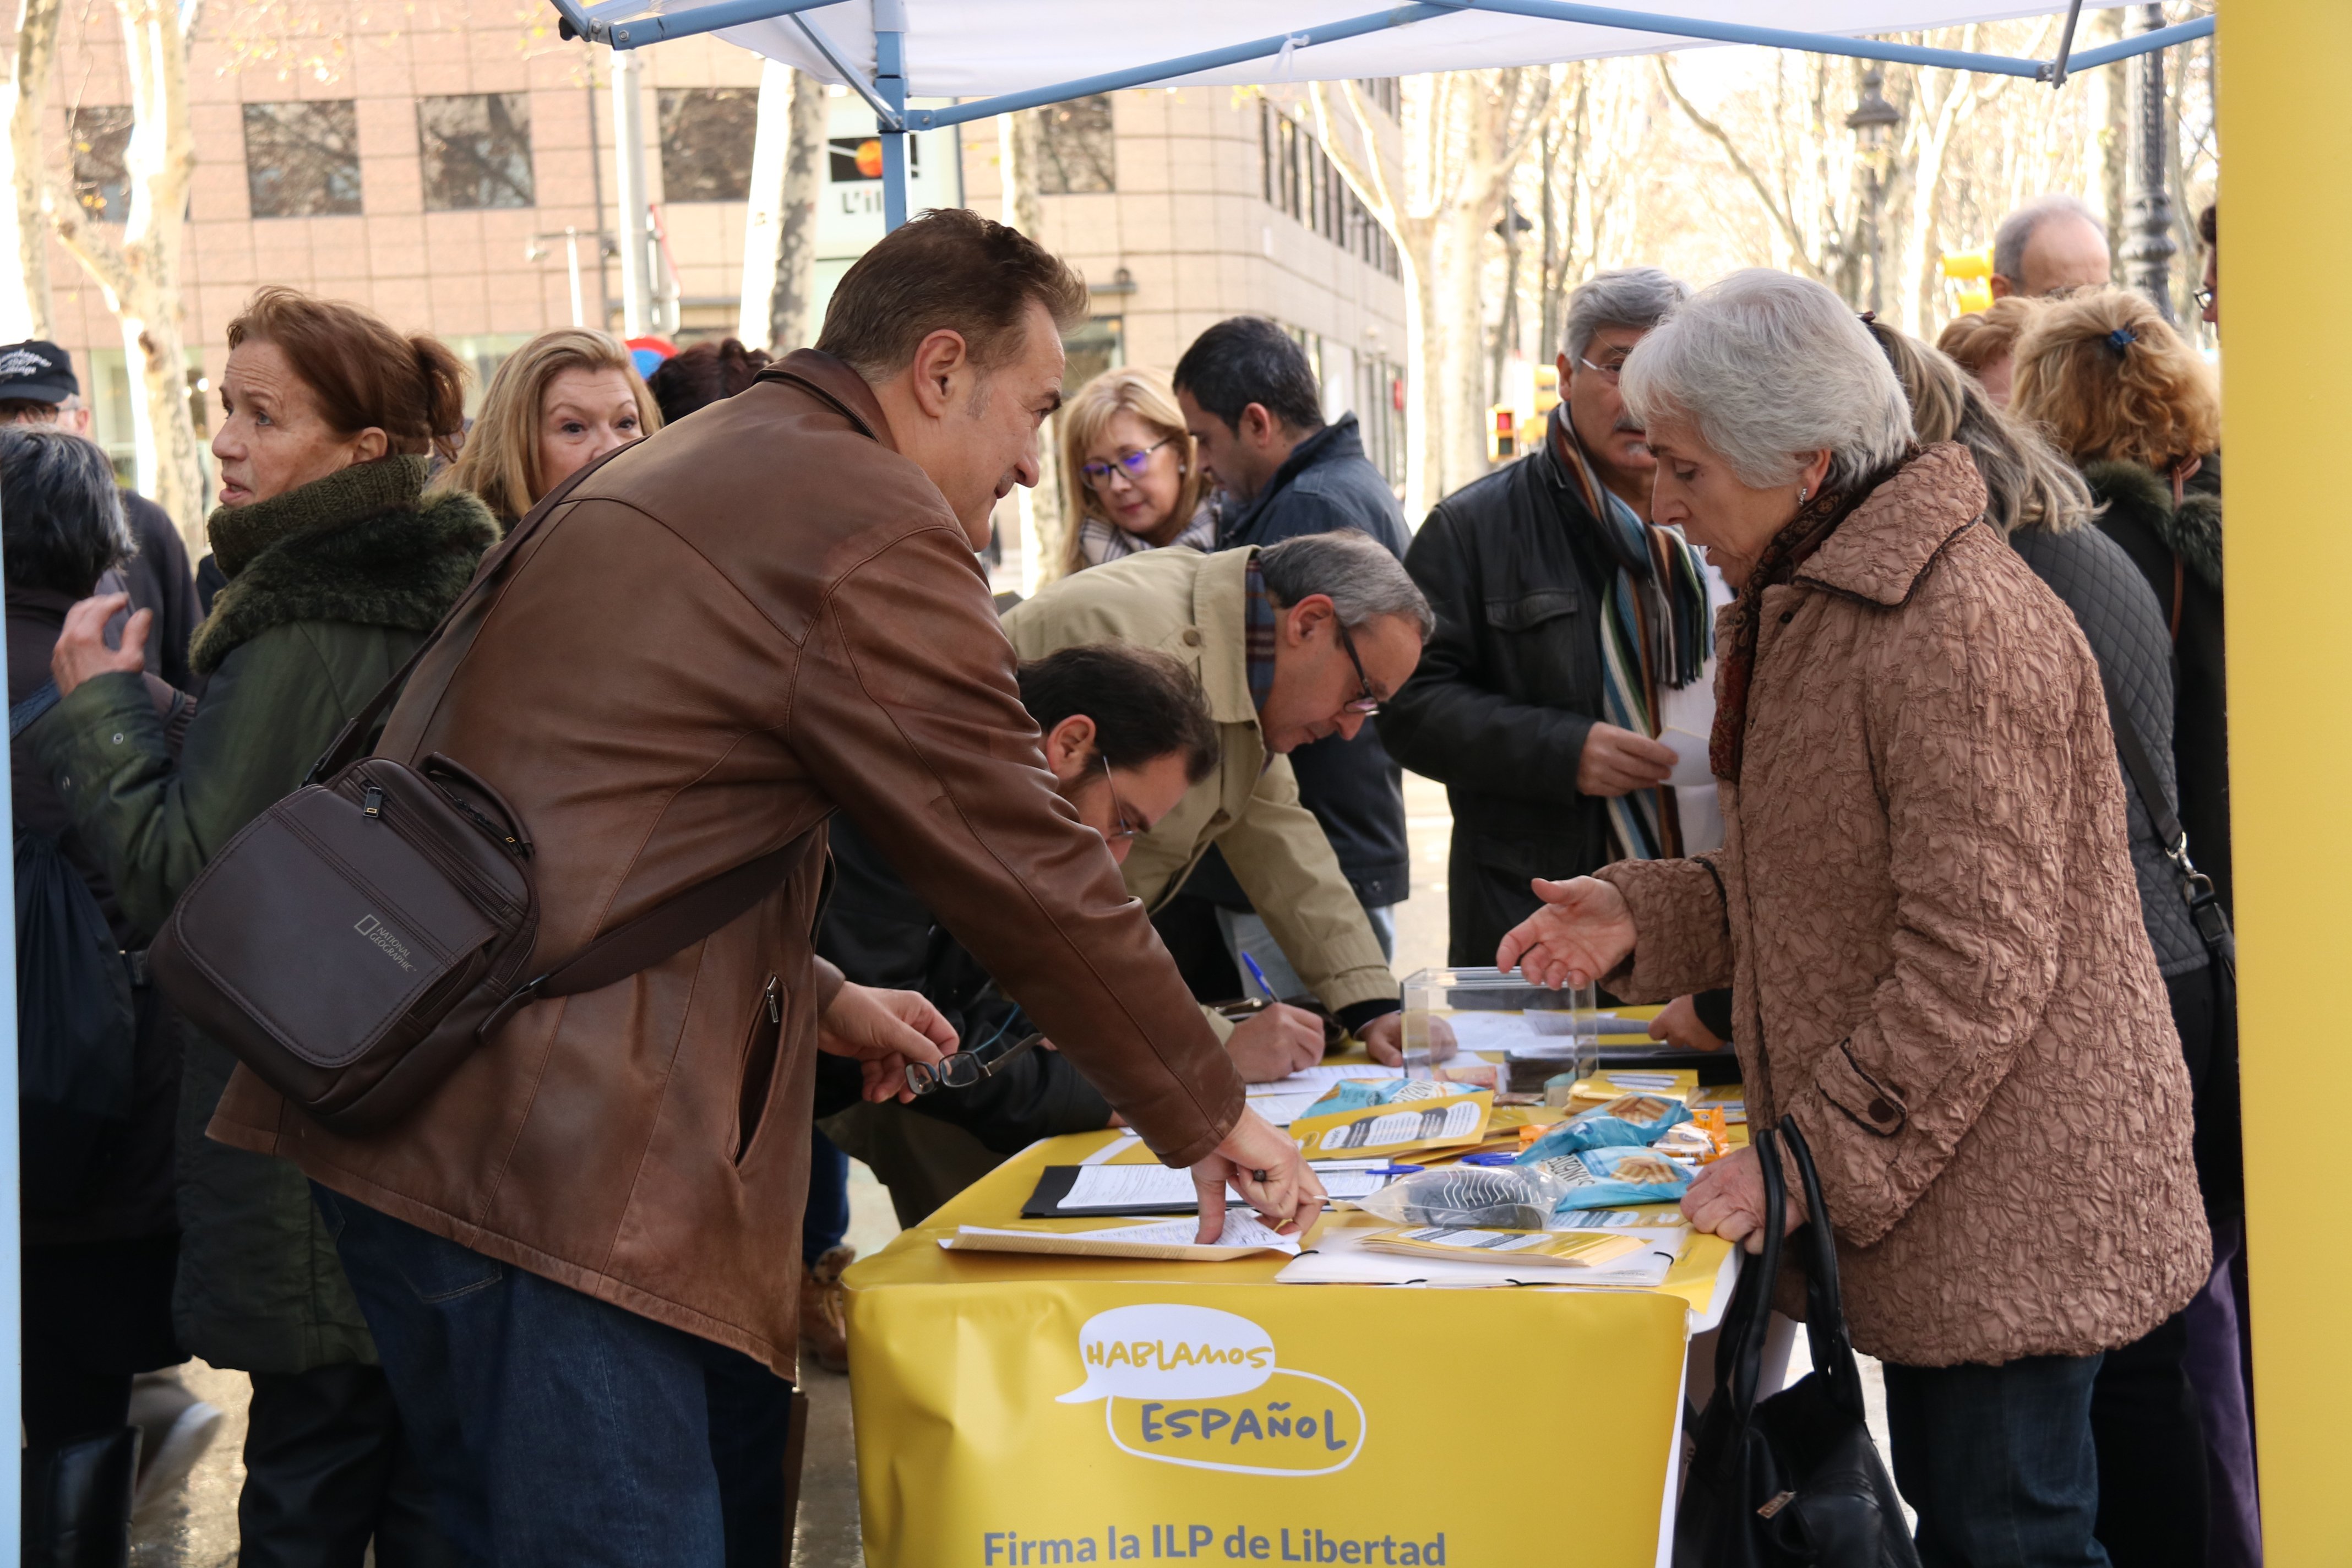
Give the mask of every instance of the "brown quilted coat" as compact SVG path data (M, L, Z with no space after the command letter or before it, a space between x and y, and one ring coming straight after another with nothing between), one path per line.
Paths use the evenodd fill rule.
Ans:
M2096 665L2071 615L1995 532L1976 523L1985 493L1965 450L1947 444L1925 450L1853 512L1789 584L1765 589L1740 784L1720 784L1727 843L1701 858L1617 864L1601 871L1631 902L1638 947L1608 985L1629 998L1659 999L1731 983L1750 1112L1761 1125L1793 1118L1814 1150L1839 1244L1844 1297L1857 1348L1901 1364L1938 1365L2095 1352L2132 1342L2182 1306L2206 1276L2210 1249L2190 1157L2189 1083L2141 915L2126 846L2121 780Z

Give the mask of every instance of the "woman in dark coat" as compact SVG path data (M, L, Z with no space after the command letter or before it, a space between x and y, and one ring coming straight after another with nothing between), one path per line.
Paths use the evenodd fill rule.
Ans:
M133 1375L184 1360L173 1333L170 1302L178 1241L173 1184L173 1122L181 1070L170 1015L133 959L124 961L130 1008L104 1037L121 1047L121 1072L107 1106L23 1089L44 1076L36 1068L20 1076L25 1470L25 1561L50 1562L66 1538L127 1540L134 1442L127 1420ZM132 546L111 466L96 445L57 427L0 427L0 519L4 519L9 701L15 714L36 715L50 700L48 659L68 612ZM121 954L139 954L152 932L131 919L114 895L101 857L75 827L55 785L22 748L11 748L13 813L20 879L60 865L84 887ZM183 723L187 700L152 674L131 680L133 699ZM67 965L64 973L27 976L26 997L86 989L89 969ZM73 1021L20 999L19 1026L36 1030ZM63 1043L24 1034L18 1043L29 1064ZM31 953L58 956L37 941Z
M2231 871L2219 475L2220 403L2213 372L2142 296L2113 289L2051 304L2020 342L2011 411L2035 424L2078 465L2100 510L2097 527L2128 558L2152 592L2158 622L2170 647L2173 696L2170 756L2178 775L2179 814L2195 865L2211 879L2224 910L2231 904ZM2199 1086L2196 1160L2214 1239L2214 1276L2188 1310L2189 1365L2202 1411L2211 1495L2210 1561L2232 1565L2259 1560L2252 1450L2232 1267L2243 1247L2243 1199L2233 976L2217 963L2201 976L2173 979L2177 1014L2194 1069L2200 1035L2210 1064Z
M226 840L300 782L342 725L393 675L460 592L498 531L487 509L468 493L422 500L431 450L447 452L461 424L461 369L437 341L404 338L357 308L265 287L231 325L218 437L223 503L208 522L213 551L227 579L192 642L191 665L206 686L177 759L137 678L144 617L134 615L116 652L99 635L121 596L88 599L68 613L51 664L62 701L25 736L52 776L79 832L102 850L116 894L133 921L151 931ZM253 1384L239 1519L243 1563L359 1566L371 1542L383 1568L446 1561L425 1479L412 1460L364 1321L299 1169L206 1140L204 1131L236 1062L225 1047L189 1029L179 1110L179 1196L183 1235L173 1311L183 1344L210 1363L249 1372Z

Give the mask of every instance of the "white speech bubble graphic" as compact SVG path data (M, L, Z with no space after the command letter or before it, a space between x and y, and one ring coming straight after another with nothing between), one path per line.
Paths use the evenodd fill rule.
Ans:
M1059 1403L1084 1403L1112 1396L1138 1399L1212 1399L1252 1392L1265 1384L1276 1369L1275 1349L1269 1333L1250 1320L1219 1310L1179 1304L1142 1304L1114 1309L1094 1315L1082 1328L1077 1340L1087 1379L1081 1386L1057 1397Z

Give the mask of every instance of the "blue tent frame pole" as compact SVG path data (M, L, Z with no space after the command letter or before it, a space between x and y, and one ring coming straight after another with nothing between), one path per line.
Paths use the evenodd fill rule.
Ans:
M1581 24L1627 32L1780 48L2000 75L2059 83L2070 75L2213 34L2217 19L2205 16L2067 57L2071 32L2058 59L2042 61L1734 23L1675 17L1560 0L1413 0L1377 13L1070 81L936 110L904 111L904 0L876 0L877 75L874 85L907 130L926 130L962 123L1098 93L1144 86L1255 59L1471 10ZM654 16L616 23L592 22L576 0L552 0L570 32L621 48L796 15L834 0L723 0L671 16ZM885 184L896 186L903 220L903 134L881 116L886 172L900 158L900 176Z
M876 54L875 89L888 107L889 115L877 119L882 148L884 216L886 233L905 224L908 215L906 99L904 63L905 9L903 0L873 0Z

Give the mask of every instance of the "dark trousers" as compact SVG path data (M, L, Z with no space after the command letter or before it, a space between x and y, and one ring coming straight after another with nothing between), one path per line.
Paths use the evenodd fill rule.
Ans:
M313 1187L434 1485L444 1528L461 1562L481 1568L660 1565L664 1568L774 1568L783 1554L783 1461L790 1420L790 1385L751 1359L463 1247L324 1189Z
M1917 1543L1924 1568L2106 1568L2111 1560L2094 1534L2098 1505L2098 1473L2090 1420L2092 1389L2102 1358L2031 1357L1996 1366L1971 1363L1937 1369L1884 1364L1893 1467L1899 1489L1918 1517Z
M2263 1560L2249 1383L2249 1362L2245 1352L2244 1224L2241 1216L2213 1222L2214 1269L2206 1286L2186 1309L2189 1342L2187 1369L2200 1405L2210 1497L2207 1561L2210 1568L2261 1568Z
M819 1129L811 1127L811 1172L805 1205L802 1241L804 1266L813 1266L825 1252L844 1242L851 1219L848 1192L848 1156Z
M2094 1385L2090 1416L2097 1452L2099 1494L2096 1534L2117 1568L2202 1568L2206 1561L2208 1492L2204 1440L2198 1405L2184 1365L2190 1347L2186 1318L2178 1313L2138 1342L2106 1353Z
M454 1562L436 1525L430 1485L417 1460L382 1368L342 1363L294 1373L254 1373L244 1458L247 1474L239 1499L240 1568L361 1568L372 1542L378 1568L437 1568Z

